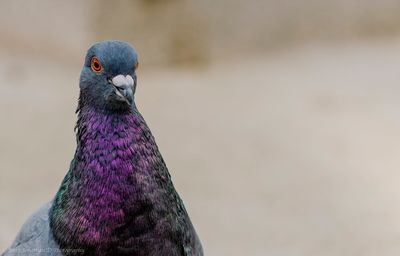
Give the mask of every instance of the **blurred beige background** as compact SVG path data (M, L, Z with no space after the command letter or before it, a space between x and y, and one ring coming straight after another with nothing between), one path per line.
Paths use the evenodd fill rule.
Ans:
M136 97L138 106L153 131L174 180L202 240L206 255L269 255L284 256L299 255L353 256L400 255L400 2L393 0L301 0L297 1L267 0L203 0L78 1L16 0L0 2L0 252L9 246L23 222L37 207L52 198L67 170L75 148L74 128L79 75L86 49L95 41L106 39L127 40L135 45L140 55L139 83Z

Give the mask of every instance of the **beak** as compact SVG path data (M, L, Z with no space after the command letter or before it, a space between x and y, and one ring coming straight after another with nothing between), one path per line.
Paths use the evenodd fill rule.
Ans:
M126 102L130 105L133 103L133 88L134 82L133 78L129 75L125 76L120 74L116 76L109 80L110 84L111 82L115 88L115 92L119 99Z

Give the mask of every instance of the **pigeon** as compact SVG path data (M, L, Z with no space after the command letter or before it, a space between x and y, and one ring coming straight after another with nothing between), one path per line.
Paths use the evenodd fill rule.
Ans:
M2 255L124 255L188 255L199 256L203 255L202 245L180 197L174 187L169 172L151 132L136 106L134 98L137 82L138 55L133 47L129 43L120 41L101 41L90 47L85 58L79 84L80 90L77 111L76 137L77 147L69 169L53 199L43 206L26 221L12 245Z

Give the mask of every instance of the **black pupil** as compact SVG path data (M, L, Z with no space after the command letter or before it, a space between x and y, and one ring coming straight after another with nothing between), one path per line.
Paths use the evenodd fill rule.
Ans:
M95 69L99 69L99 63L95 62L94 65Z

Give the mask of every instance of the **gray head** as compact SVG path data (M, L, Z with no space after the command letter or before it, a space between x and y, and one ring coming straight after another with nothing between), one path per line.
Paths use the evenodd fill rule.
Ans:
M136 70L138 66L138 61L137 54L133 47L128 43L119 41L104 41L95 44L88 50L80 78L80 104L89 105L100 109L113 110L122 110L129 109L134 103L134 95L137 83Z

